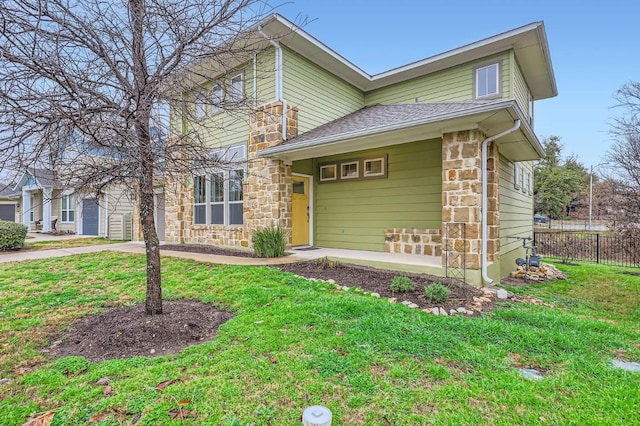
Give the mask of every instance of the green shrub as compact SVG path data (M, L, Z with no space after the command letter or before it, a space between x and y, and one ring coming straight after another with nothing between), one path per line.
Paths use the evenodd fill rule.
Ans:
M259 257L266 257L271 258L284 256L286 245L286 236L284 230L279 226L273 226L253 231L252 239L254 252Z
M392 292L397 292L401 293L415 290L417 284L409 278L405 276L394 276L391 283L390 287Z
M23 247L27 232L27 227L23 225L13 222L0 220L0 251L15 250L19 249Z
M425 294L428 300L434 302L439 303L445 300L449 297L451 293L449 289L441 283L434 283L425 287Z

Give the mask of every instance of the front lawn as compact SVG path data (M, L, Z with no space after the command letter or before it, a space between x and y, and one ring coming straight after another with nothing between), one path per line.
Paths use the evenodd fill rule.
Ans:
M604 302L579 298L601 283L588 280L515 289L533 293L557 305L557 309L525 304L509 304L480 318L434 316L369 296L337 290L332 285L306 280L271 268L209 265L178 259L163 258L165 299L196 299L231 310L235 316L220 327L216 338L173 355L155 358L139 357L92 363L77 356L48 361L40 350L51 343L48 336L86 314L101 312L110 307L136 304L144 301L145 273L144 256L110 252L2 265L0 272L0 377L12 380L0 386L0 425L21 425L39 413L54 412L53 425L118 424L156 425L173 424L181 416L185 425L297 425L305 407L319 403L332 409L335 425L512 424L640 424L640 374L611 368L611 358L640 362L640 330L635 310L623 307L607 310ZM624 290L624 298L639 298L640 276L614 274L605 276L611 291ZM537 368L546 375L541 381L522 378L517 369L523 367ZM572 267L562 267L571 275Z
M57 239L45 240L31 241L27 239L24 245L24 249L31 251L37 250L37 251L41 250L62 249L66 248L90 246L96 245L113 244L126 242L119 240L112 240L101 237L89 238L75 238L71 237L67 239Z

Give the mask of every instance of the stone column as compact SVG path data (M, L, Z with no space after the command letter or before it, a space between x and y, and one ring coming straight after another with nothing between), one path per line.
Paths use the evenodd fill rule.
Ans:
M164 190L165 192L165 241L180 244L185 243L185 231L188 224L192 223L193 219L193 191L186 183L187 177L183 177L184 183L177 179L168 178L165 182Z
M259 151L282 143L283 109L283 102L278 101L263 105L251 113L250 120L248 151L248 176L244 184L244 220L247 232L251 235L254 230L274 225L279 225L286 231L289 244L291 240L292 218L292 188L291 165L281 160L267 158L260 156ZM297 108L287 107L286 116L286 135L288 139L297 136Z
M447 241L447 245L443 247L443 265L445 261L446 251L464 251L466 255L466 267L472 269L481 269L481 237L482 178L481 143L486 137L480 130L471 130L444 134L442 155L443 167L442 210L443 233L444 237L446 223L464 223L466 230L466 239L462 239ZM499 251L498 163L498 152L497 147L492 145L489 149L488 174L488 195L489 207L488 222L489 226L488 245L488 260L497 260Z

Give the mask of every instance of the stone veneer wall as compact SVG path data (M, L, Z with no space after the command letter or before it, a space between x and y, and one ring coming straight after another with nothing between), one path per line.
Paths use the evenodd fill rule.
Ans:
M470 130L444 134L442 154L443 158L442 216L443 228L447 222L464 223L466 228L466 239L449 239L442 253L444 265L447 250L466 251L466 268L481 269L481 236L482 176L481 145L485 136L480 130ZM499 257L499 216L498 193L498 154L497 147L493 143L488 150L489 155L488 166L488 225L489 237L487 246L488 252L488 258L491 262Z
M385 252L390 253L399 253L432 256L441 256L442 252L441 247L441 231L437 229L398 228L385 229Z
M250 131L248 161L248 175L245 185L245 194L243 207L245 227L250 231L274 225L280 225L286 233L290 244L292 224L292 184L291 165L279 160L262 157L258 154L262 150L282 143L282 126L283 102L277 101L262 106L251 114L250 121ZM286 135L287 139L297 136L297 129L298 109L287 106Z
M165 185L165 205L166 215L165 234L167 242L226 245L250 247L253 230L273 225L281 225L289 235L292 223L291 208L292 189L291 166L282 161L261 157L258 151L282 143L282 125L283 103L278 101L260 106L250 114L247 174L243 187L243 225L226 226L214 225L194 225L193 220L193 177L187 176L180 181L168 181ZM297 136L297 108L287 107L287 139Z

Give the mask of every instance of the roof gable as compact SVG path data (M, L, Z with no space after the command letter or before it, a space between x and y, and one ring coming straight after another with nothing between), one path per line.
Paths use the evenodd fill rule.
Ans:
M505 51L513 50L534 99L543 99L558 95L543 22L536 22L412 63L377 74L370 75L315 38L280 15L274 14L262 21L260 28L270 37L279 41L300 54L364 91L369 91L455 66Z

